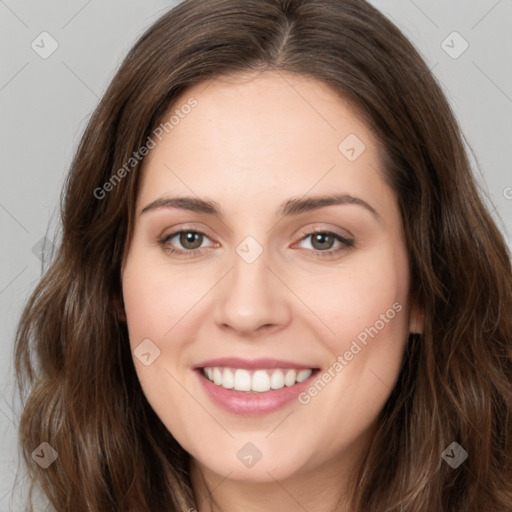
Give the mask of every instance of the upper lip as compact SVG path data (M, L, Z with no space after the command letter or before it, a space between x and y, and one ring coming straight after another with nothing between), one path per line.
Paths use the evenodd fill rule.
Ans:
M296 362L270 358L246 359L235 357L228 357L224 358L218 358L206 360L196 364L191 368L196 369L208 367L224 367L246 369L265 369L282 368L305 369L312 369L317 368L314 366L301 364Z

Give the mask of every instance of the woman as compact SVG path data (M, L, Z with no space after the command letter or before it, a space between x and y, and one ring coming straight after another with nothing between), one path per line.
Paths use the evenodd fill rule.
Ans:
M509 251L477 192L457 124L442 91L418 53L393 24L362 0L186 0L159 19L132 48L88 124L70 171L62 209L63 237L58 255L31 298L20 321L15 354L19 387L30 384L20 424L20 440L31 477L58 511L154 511L301 510L357 512L426 511L509 511L512 507L512 276Z

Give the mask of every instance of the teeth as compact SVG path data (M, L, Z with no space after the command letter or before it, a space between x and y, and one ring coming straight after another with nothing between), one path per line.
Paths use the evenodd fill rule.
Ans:
M258 392L265 392L270 390L270 378L265 370L258 370L253 373L252 379L252 383L251 390Z
M251 391L251 377L250 373L246 370L242 369L238 369L235 371L234 382L234 389L241 391Z
M271 373L272 374L270 378L270 388L273 389L280 389L285 386L285 381L283 371L279 369L278 369ZM292 372L295 370L291 370Z
M312 369L294 370L296 369L259 369L252 372L244 369L234 369L219 367L204 368L203 372L206 377L215 384L223 387L227 389L234 389L240 391L264 393L272 389L275 390L292 386L305 380L312 374Z
M284 384L289 387L295 384L296 380L296 376L297 374L295 370L292 369L287 371L286 375L284 377Z
M305 370L303 370L299 371L296 378L297 382L302 382L308 378L311 374L312 373L311 370L307 369Z
M221 385L221 384L223 380L223 376L219 368L215 367L213 370L213 382L217 385Z
M223 373L222 382L222 386L228 389L233 389L234 387L234 374L229 368L225 368Z

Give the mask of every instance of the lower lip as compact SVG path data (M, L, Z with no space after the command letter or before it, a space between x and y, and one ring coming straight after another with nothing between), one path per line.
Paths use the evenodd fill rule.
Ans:
M318 370L314 371L308 379L289 387L286 386L281 389L258 393L251 393L224 388L213 383L204 375L201 369L196 370L200 381L208 396L218 405L229 412L239 415L250 416L260 416L281 409L295 400L299 394L305 390L316 376Z

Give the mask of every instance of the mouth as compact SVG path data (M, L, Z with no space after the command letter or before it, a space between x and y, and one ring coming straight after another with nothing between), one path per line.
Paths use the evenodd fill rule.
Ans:
M274 390L279 390L285 387L291 387L308 379L318 368L301 369L297 368L276 368L270 369L266 368L253 370L241 368L220 367L216 366L201 368L202 374L212 383L225 389L249 393L264 393Z
M216 405L229 412L241 416L254 416L266 414L283 408L293 403L301 392L307 388L320 372L320 368L296 363L269 359L261 359L249 361L236 358L225 358L206 361L197 365L193 369L198 377L207 397Z

